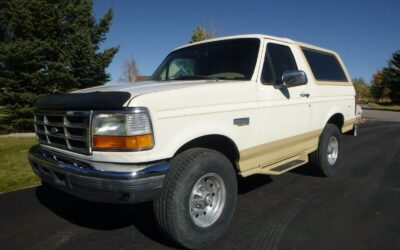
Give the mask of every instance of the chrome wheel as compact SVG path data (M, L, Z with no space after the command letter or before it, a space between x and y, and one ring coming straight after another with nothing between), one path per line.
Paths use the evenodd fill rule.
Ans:
M214 173L209 173L204 175L197 181L192 190L189 203L190 214L193 221L197 226L202 227L207 227L213 224L220 216L223 210L225 204L226 196L226 190L224 182L222 178L218 174Z
M328 162L330 165L334 165L337 160L339 151L339 145L338 141L336 137L332 136L329 140L328 143L327 156Z

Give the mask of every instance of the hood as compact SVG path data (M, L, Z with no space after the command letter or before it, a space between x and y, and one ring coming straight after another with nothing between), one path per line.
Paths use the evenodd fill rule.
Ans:
M168 90L182 88L200 85L209 84L214 84L219 83L214 81L206 80L197 80L193 81L172 81L164 82L150 81L142 82L126 83L114 85L108 85L90 88L79 90L71 93L78 93L101 92L112 92L116 91L121 92L127 92L131 94L131 98L141 95L153 92L163 91Z
M123 107L126 107L131 99L137 96L149 93L168 90L188 87L209 84L216 84L217 82L206 80L198 80L194 81L185 81L157 82L153 81L134 83L128 83L116 85L111 85L95 87L64 94L43 96L39 98L36 103L36 108L43 110L117 110Z

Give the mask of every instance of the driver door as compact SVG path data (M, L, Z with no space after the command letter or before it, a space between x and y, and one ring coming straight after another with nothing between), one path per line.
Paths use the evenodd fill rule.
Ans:
M309 88L307 84L298 86L277 88L277 85L282 86L282 76L285 71L296 70L303 70L296 62L301 55L295 46L281 42L273 42L266 43L264 58L264 62L259 90L258 100L260 121L260 128L259 132L260 144L264 145L265 151L263 156L259 160L261 167L295 156L305 151L309 145L305 136L310 132L311 126L311 110L309 98Z

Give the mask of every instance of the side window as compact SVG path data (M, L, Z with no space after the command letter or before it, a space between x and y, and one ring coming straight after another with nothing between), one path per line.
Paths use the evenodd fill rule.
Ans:
M262 74L262 82L265 84L282 84L282 76L285 71L297 70L297 66L294 58L290 48L287 46L272 43L268 43L267 47Z
M316 80L325 81L348 81L346 76L338 60L334 54L323 52L305 48L301 48L310 66Z
M173 60L169 63L168 74L168 79L174 79L183 76L189 75L194 75L194 59L178 58Z
M273 71L270 58L267 51L265 56L263 68L261 78L263 84L275 84L275 75Z

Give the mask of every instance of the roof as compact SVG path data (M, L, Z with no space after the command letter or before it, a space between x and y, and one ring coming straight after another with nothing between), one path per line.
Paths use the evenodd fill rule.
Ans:
M261 34L242 34L244 35L239 35L229 36L219 37L211 39L204 40L202 41L184 45L179 47L173 50L177 50L183 48L205 43L217 41L234 39L247 38L267 39L272 40L293 44L303 47L306 47L312 49L323 51L330 53L334 53L336 54L334 51L313 45L293 40L288 38L273 36Z

